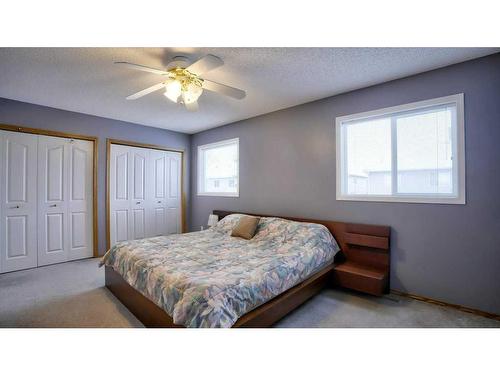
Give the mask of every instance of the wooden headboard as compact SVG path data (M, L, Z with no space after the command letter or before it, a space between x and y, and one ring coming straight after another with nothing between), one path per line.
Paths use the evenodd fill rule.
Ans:
M339 254L338 260L342 261L346 259L378 268L389 268L390 264L389 252L390 248L390 234L391 228L387 226L364 224L349 223L333 221L279 216L275 215L265 215L253 213L235 212L219 210L214 210L213 214L218 215L219 220L230 214L239 213L263 217L277 217L302 222L308 222L321 224L328 228L339 245L343 254Z

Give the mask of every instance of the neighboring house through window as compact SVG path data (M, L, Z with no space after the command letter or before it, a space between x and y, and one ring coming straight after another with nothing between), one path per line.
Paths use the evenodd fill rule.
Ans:
M239 138L198 146L198 195L239 197Z
M465 204L464 128L463 93L446 97L336 118L337 176L337 200L386 201L428 203L444 203Z

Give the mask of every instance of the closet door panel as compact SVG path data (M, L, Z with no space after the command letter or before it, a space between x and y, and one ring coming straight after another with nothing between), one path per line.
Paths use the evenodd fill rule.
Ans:
M65 248L64 239L64 226L65 217L64 213L52 213L45 215L45 228L47 233L46 238L45 251L48 253L60 252L64 252ZM64 258L61 260L65 260Z
M67 222L67 194L66 190L67 168L67 143L65 139L45 136L38 136L38 265L46 265L66 261L67 259L67 237L68 233Z
M150 169L148 165L148 150L143 148L131 147L129 153L132 164L131 177L132 195L130 203L131 220L131 229L129 233L129 240L141 239L146 237L146 220L147 198L148 172Z
M129 177L131 169L131 165L128 147L119 145L111 145L110 154L109 198L110 202L110 245L112 246L119 242L128 240L131 226L129 214L131 196L130 195L131 188L130 184L131 180Z
M167 234L181 233L181 179L182 173L181 156L179 153L169 152L167 153L168 163L168 174L167 185L168 189L167 196Z
M170 154L169 157L169 196L168 194L169 200L169 205L178 205L180 196L179 197L180 187L180 173L181 169L180 164L180 159L178 155L174 154Z
M4 131L0 131L0 245L0 272L7 272L37 266L37 238L36 231L37 193L36 188L37 166L37 139L33 135Z
M111 179L115 184L114 199L117 201L124 202L126 201L128 205L129 195L129 190L128 177L129 173L128 169L129 162L128 157L129 159L128 151L117 149L116 152L114 160L113 159L114 164L115 178Z
M146 200L145 194L146 186L146 166L147 152L142 149L132 149L131 154L133 161L133 200L142 201Z
M88 220L89 222L89 215L85 212L71 212L70 215L70 231L71 235L70 240L70 249L74 254L69 258L74 258L78 257L74 253L84 250L84 253L80 256L84 257L88 257L92 256L92 249L89 245L89 239L92 238L87 235L90 230Z
M115 210L114 220L113 224L115 225L115 243L123 241L127 241L129 237L129 225L128 227L129 219L129 212L128 208L124 210Z
M150 163L151 167L150 172L150 177L152 188L150 199L148 201L148 218L149 230L148 232L150 237L165 235L169 232L167 231L166 210L167 180L167 166L168 160L166 152L158 150L150 150Z
M6 236L5 238L7 259L12 259L26 257L28 254L28 250L26 238L27 232L27 215L13 215L6 218Z
M135 209L132 211L133 219L133 239L141 239L146 237L146 215L144 207L139 209Z
M92 225L93 213L93 143L89 141L77 140L69 140L68 149L68 180L67 184L68 208L68 225L69 229L68 250L68 259L71 260L92 257L93 253L93 229Z
M152 157L154 165L153 177L154 181L153 186L154 184L154 199L160 200L164 200L166 196L166 162L167 164L166 155L164 152L156 151L152 151Z
M167 211L167 234L174 234L179 233L181 232L180 228L179 217L179 210L176 208L168 208Z
M165 235L167 234L166 223L166 209L163 207L155 207L153 213L153 220L154 224L152 237L153 236L160 236Z

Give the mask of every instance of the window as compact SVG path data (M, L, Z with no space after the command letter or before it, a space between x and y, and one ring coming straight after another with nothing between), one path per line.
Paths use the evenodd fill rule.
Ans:
M239 138L214 143L205 145L198 146L198 195L239 197Z
M385 201L427 203L442 203L465 204L463 93L451 96L336 118L337 188L337 200Z

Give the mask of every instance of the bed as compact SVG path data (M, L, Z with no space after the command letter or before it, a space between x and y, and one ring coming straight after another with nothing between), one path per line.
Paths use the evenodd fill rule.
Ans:
M307 221L303 219L290 220L276 217L261 217L255 237L249 240L229 236L232 230L242 214L218 211L221 221L211 229L178 235L164 236L120 243L107 252L101 262L105 266L106 286L116 296L148 327L266 327L271 325L331 282L335 256L342 249L332 234L342 228L347 228L345 223Z

